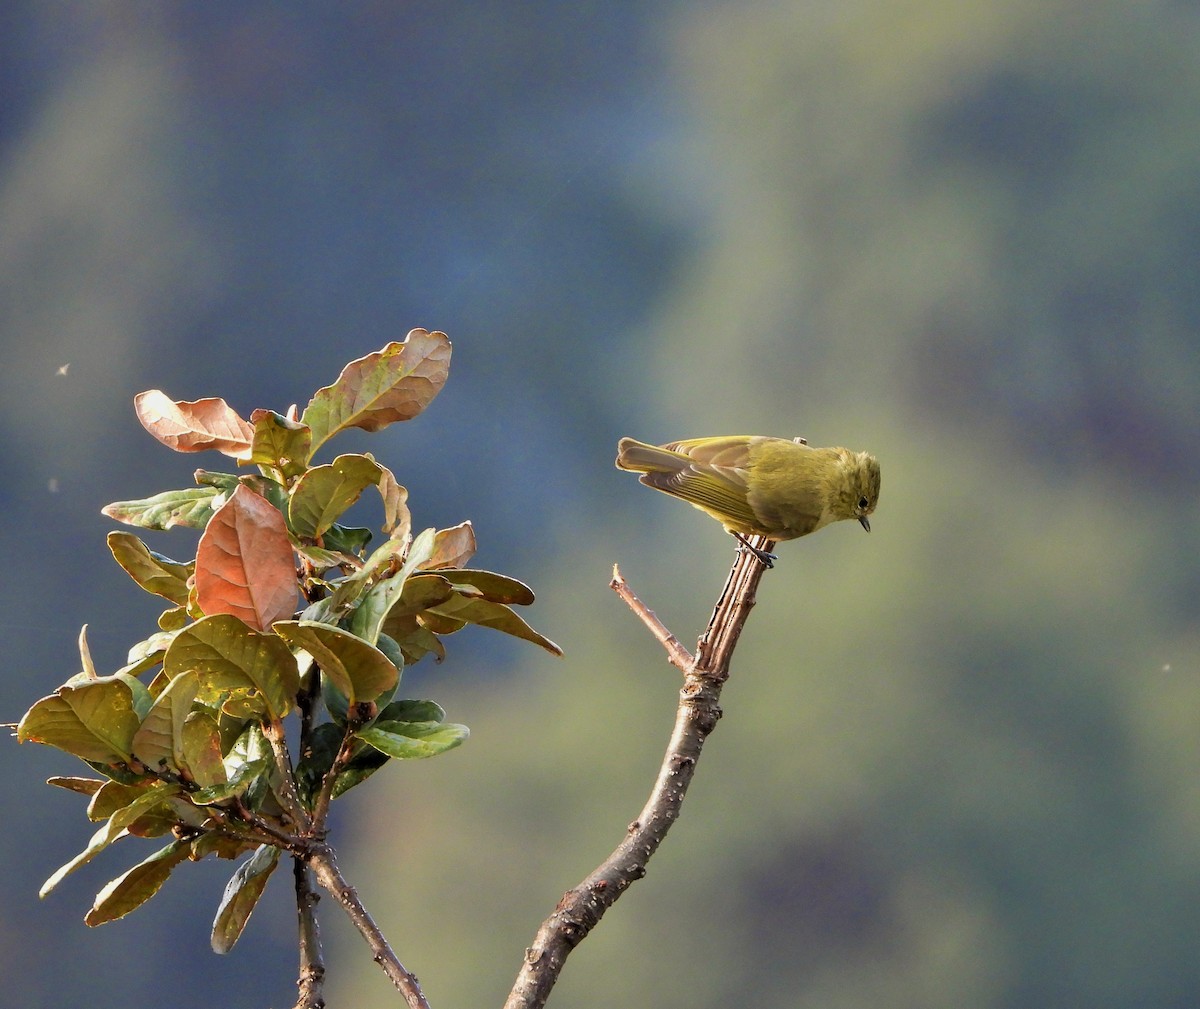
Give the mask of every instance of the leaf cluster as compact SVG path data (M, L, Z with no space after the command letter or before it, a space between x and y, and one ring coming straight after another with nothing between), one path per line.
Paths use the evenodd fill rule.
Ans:
M283 851L302 857L323 841L328 804L393 759L431 757L460 745L469 734L433 701L396 698L403 669L427 655L445 658L444 637L470 624L501 630L559 654L557 646L530 627L512 608L533 603L533 591L513 577L465 566L476 549L471 523L412 535L406 488L370 454L348 454L315 466L313 456L332 436L351 427L373 431L420 414L447 379L451 348L445 334L415 329L404 339L348 364L334 383L317 391L302 413L255 410L246 421L221 398L179 402L154 389L135 398L136 413L149 434L177 452L218 451L254 471L225 473L196 470L194 487L109 504L103 514L129 526L163 531L179 525L202 530L195 558L184 563L159 554L128 530L113 531L107 539L114 558L139 586L169 603L151 634L131 647L125 665L109 675L98 674L87 647L86 625L80 635L81 671L30 708L17 727L18 739L55 746L85 761L100 777L55 777L49 783L89 796L88 817L101 824L84 850L45 881L43 895L114 842L128 836L169 838L167 845L102 888L85 920L91 926L123 916L154 895L177 865L212 855L231 859L251 852L227 885L213 926L212 947L222 953L233 947ZM369 551L372 531L342 523L343 514L372 486L382 500L384 543ZM293 766L283 719L294 713Z

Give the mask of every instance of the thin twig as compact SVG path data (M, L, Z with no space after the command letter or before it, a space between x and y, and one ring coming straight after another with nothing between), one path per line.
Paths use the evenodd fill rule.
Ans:
M692 666L693 657L674 635L662 622L633 592L619 571L618 566L614 565L610 586L642 620L667 651L669 661L684 673Z
M372 951L374 959L404 997L410 1009L429 1009L429 1005L421 991L417 978L406 969L398 959L377 925L361 902L356 891L341 874L335 862L333 849L325 844L315 844L309 855L308 863L320 885L333 895L367 942Z
M326 970L322 954L316 908L321 896L313 889L312 874L301 858L294 857L293 866L299 933L299 973L297 981L298 997L294 1009L324 1009L325 1003L323 993Z
M740 632L754 604L756 588L766 566L750 551L739 551L709 625L700 640L695 658L688 656L675 724L660 770L644 808L613 852L587 877L563 895L554 912L540 926L506 1002L505 1009L542 1009L572 950L589 934L604 914L633 882L645 875L647 864L679 814L704 743L722 714L718 702ZM629 589L615 568L612 587L626 600L668 652L669 660L677 664L686 650ZM754 545L768 551L772 543L756 536Z

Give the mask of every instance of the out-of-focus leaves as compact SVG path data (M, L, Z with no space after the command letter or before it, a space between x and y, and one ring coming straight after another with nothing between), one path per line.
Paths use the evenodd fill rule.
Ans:
M307 461L311 454L312 431L306 425L269 410L257 409L249 416L254 428L249 461L278 470L285 477L292 477L304 472Z
M466 726L452 723L385 721L381 719L371 726L356 733L358 737L390 757L398 759L415 759L433 756L458 746L468 738L469 730Z
M277 635L260 633L248 627L234 616L221 614L204 618L179 633L164 656L164 671L171 679L194 670L198 676L198 699L207 704L222 703L227 692L247 695L273 718L280 718L291 709L300 681L295 659L285 643Z
M314 467L302 475L291 490L288 513L291 529L298 536L313 539L321 537L358 498L366 487L380 482L383 474L378 464L366 455L340 455L330 464Z
M408 333L405 341L390 343L380 351L353 361L345 367L336 382L317 391L300 419L312 429L312 453L337 432L351 426L375 432L393 423L417 416L435 397L446 381L451 353L451 343L444 333L415 329Z
M88 926L94 926L123 917L156 894L175 867L187 858L190 852L190 845L183 841L174 841L109 883L98 893L92 908L83 919Z
M375 584L360 601L350 617L350 630L370 643L374 643L378 638L384 619L391 608L401 597L406 579L431 556L435 537L433 529L427 529L417 536L411 545L405 562L397 573Z
M211 944L214 952L220 954L228 953L236 943L256 905L271 874L278 863L279 849L268 845L261 845L235 872L225 889L212 927Z
M43 898L54 889L66 876L91 860L102 850L122 835L127 826L152 807L163 802L167 796L177 794L179 790L177 785L159 782L152 786L127 806L113 813L106 824L93 835L86 849L55 872L42 886L39 895Z
M196 401L174 401L159 390L149 390L135 396L135 410L139 420L148 432L164 445L181 452L194 452L212 449L235 458L249 458L255 429L242 418L221 398L207 398Z
M156 699L133 737L132 746L134 756L150 768L165 767L177 772L186 766L183 756L182 737L183 727L199 688L198 675L195 670L188 670L172 679L166 689Z
M274 629L291 647L303 649L311 654L323 672L347 698L350 703L372 699L396 685L399 673L395 665L375 646L352 633L325 624L308 621L293 622L281 621L276 623Z
M139 539L131 533L120 531L111 531L107 538L109 548L117 562L137 583L149 592L163 597L178 605L186 605L188 597L187 581L192 572L192 565L180 563L151 550Z
M19 722L17 733L20 742L32 741L54 746L83 759L103 764L126 763L131 759L131 744L140 720L134 708L133 692L124 677L105 677L61 687L53 694L38 700Z
M197 602L205 614L232 614L255 630L267 630L274 621L292 616L296 607L298 592L293 553L282 514L261 497L244 486L239 486L228 500L213 516L200 540L197 552L195 582Z
M406 488L399 484L391 470L380 465L382 476L378 484L378 488L384 504L384 521L381 530L395 539L407 539L411 531L411 518L407 503L408 494Z
M476 552L476 540L471 522L468 520L447 529L440 530L436 533L432 551L428 559L420 566L425 570L444 568L461 568Z
M224 498L216 488L209 486L203 486L159 493L147 499L120 501L108 504L101 509L102 514L119 522L137 527L164 530L177 526L192 528L204 528L221 502L213 502L218 497Z

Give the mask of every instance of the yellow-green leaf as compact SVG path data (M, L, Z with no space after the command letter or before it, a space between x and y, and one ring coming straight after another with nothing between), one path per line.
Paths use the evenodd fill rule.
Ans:
M94 926L123 917L155 895L175 867L187 858L190 852L190 844L185 841L174 841L109 883L98 893L92 908L85 917L84 922L89 926Z
M325 674L347 698L349 703L373 699L396 684L399 674L396 666L375 646L349 632L322 623L310 621L288 622L277 622L274 629L290 646L308 651Z
M188 670L172 679L165 690L157 697L133 738L132 747L134 756L150 768L168 768L176 772L184 767L181 732L199 688L198 675L194 670Z
M192 670L197 673L199 688L197 696L204 704L221 704L226 694L247 695L273 718L280 718L292 708L299 683L299 674L295 659L285 643L277 635L255 631L230 614L221 614L204 618L178 633L164 656L164 672L173 679Z
M116 677L103 677L60 687L55 693L36 702L19 723L17 735L20 742L32 741L54 746L85 760L106 764L127 762L131 757L131 741L140 721L134 709L132 691L126 680Z
M228 953L236 943L256 905L270 876L277 864L280 852L278 848L262 844L236 871L226 887L214 921L211 936L211 945L214 952L220 954Z
M332 463L311 468L297 481L291 491L288 512L291 529L297 536L315 539L327 531L348 508L359 498L366 487L380 482L383 474L378 464L367 456L350 454L337 457Z
M251 413L250 420L254 427L249 461L264 466L277 470L285 477L291 477L304 472L307 461L311 454L312 431L306 425L269 410L257 409Z
M185 605L188 598L187 580L192 573L193 565L180 563L151 550L137 537L131 533L122 531L111 531L107 538L109 548L117 562L137 583L149 592L163 597L178 605Z

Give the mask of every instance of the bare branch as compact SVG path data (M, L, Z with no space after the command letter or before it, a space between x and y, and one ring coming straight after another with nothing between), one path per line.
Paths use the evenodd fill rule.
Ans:
M322 954L316 908L321 896L312 887L312 875L301 858L293 858L293 867L299 930L299 973L297 981L298 997L294 1009L324 1009L325 1001L323 997L324 981L326 970Z
M415 976L408 971L398 959L377 925L361 902L355 889L346 881L335 863L333 849L325 844L316 844L308 855L308 863L318 881L338 902L367 942L372 951L374 959L404 997L410 1009L430 1009Z
M669 661L683 672L687 671L693 663L693 657L661 621L632 591L620 573L618 567L614 565L612 579L609 584L642 620L667 651Z
M736 643L754 602L756 590L766 565L750 550L740 550L708 626L700 640L695 658L687 657L675 724L660 770L644 808L613 852L587 877L563 895L554 912L542 923L524 960L504 1009L539 1009L544 1005L572 950L589 934L604 914L634 881L645 875L647 863L677 819L704 743L722 714L718 702ZM672 662L678 665L687 653L665 626L640 602L614 568L613 586L667 649ZM753 537L753 546L767 552L774 544L762 537Z

